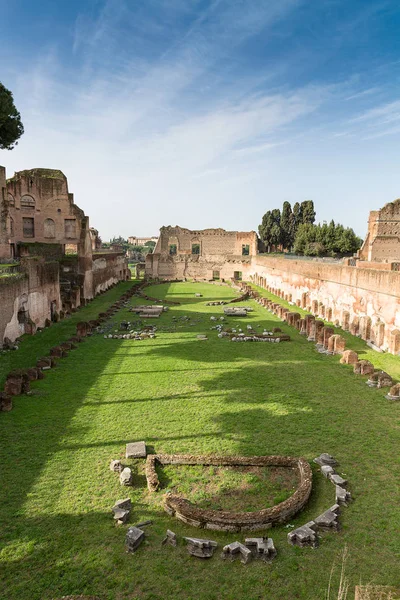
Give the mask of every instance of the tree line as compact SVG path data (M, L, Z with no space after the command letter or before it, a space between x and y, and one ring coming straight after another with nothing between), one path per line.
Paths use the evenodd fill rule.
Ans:
M283 252L293 252L297 254L311 256L332 256L353 254L360 248L362 241L351 228L346 228L341 224L336 224L333 220L329 223L315 224L316 214L313 201L307 200L300 203L296 202L292 208L290 202L284 201L282 210L278 209L269 210L264 215L258 229L261 242L261 250L268 252L274 251Z

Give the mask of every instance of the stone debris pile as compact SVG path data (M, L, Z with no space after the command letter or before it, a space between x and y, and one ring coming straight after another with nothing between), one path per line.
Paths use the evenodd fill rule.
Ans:
M247 314L253 310L251 307L226 307L228 308L224 308L224 312L225 316L243 317L247 316Z
M288 534L288 543L301 547L310 546L315 548L318 544L318 532L323 532L338 531L340 527L338 518L340 514L340 506L347 506L351 499L351 494L346 489L347 481L338 475L335 471L334 467L338 464L335 458L329 454L323 453L313 461L321 467L321 473L335 485L335 504L315 519L295 529Z
M140 330L134 330L132 329L127 332L128 333L120 334L117 329L114 334L110 333L104 335L104 339L120 339L140 341L147 339L152 339L156 338L157 327L147 327ZM128 327L130 327L132 323L127 323Z
M129 309L129 312L135 313L141 318L159 318L163 312L164 312L170 309L166 306L162 305L141 305L137 306L134 306Z
M210 302L208 302L207 301L206 306L216 306L225 305L228 303L225 301L214 301Z

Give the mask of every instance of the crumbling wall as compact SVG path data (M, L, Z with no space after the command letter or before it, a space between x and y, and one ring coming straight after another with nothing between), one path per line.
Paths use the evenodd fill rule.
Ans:
M93 291L94 295L106 290L113 285L121 281L125 281L127 278L129 269L128 268L127 260L123 253L101 253L93 255Z
M257 253L257 237L255 232L232 232L221 229L210 229L193 231L176 226L177 227L161 227L158 241L153 253L146 256L146 276L151 278L170 279L180 279L189 278L210 280L216 277L230 279L234 278L236 272L242 272L242 264L250 264L250 257Z
M344 328L383 349L398 354L400 347L396 347L398 332L400 328L400 272L354 267L345 265L301 260L290 260L259 255L252 258L251 265L245 269L243 277L315 314L332 322L336 322Z
M57 262L50 263L39 257L23 259L22 264L23 274L5 279L0 284L0 343L6 338L13 341L25 332L35 333L37 327L44 327L46 319L51 319L54 311L59 312L61 305L59 279L59 266Z
M370 211L367 236L359 252L359 256L361 260L370 261L379 261L383 262L400 261L400 198L392 202L388 203L381 209L377 211Z
M0 193L1 210L0 219L0 225L3 231L0 235L0 257L8 257L16 255L18 243L24 242L56 243L77 249L83 220L85 216L82 210L74 204L73 194L69 193L67 179L61 171L50 169L31 169L18 172L6 182L6 193ZM0 188L4 188L4 169L0 168Z

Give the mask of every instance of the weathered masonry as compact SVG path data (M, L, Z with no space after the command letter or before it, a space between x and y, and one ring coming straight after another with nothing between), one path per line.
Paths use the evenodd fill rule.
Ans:
M380 349L396 354L400 354L400 272L385 270L375 268L361 267L304 260L292 260L258 255L252 259L251 264L242 275L245 279L253 282L274 294L300 307L325 320L339 325L345 330L371 343Z
M195 231L179 227L169 227L160 228L160 235L153 254L146 255L146 275L153 278L168 279L180 279L189 278L210 280L215 279L241 279L244 267L250 265L251 259L257 253L257 236L255 232L233 232L220 229L210 229Z
M392 202L388 203L380 210L370 212L367 235L362 247L359 252L359 258L364 261L381 262L389 263L396 261L400 261L400 198Z
M99 249L98 232L89 226L89 219L73 201L73 195L69 193L67 179L61 171L49 169L35 169L18 172L6 182L4 167L0 167L0 263L13 263L7 268L0 266L0 347L6 338L12 342L23 333L35 333L36 329L69 313L111 286L130 277L127 261L123 252L109 252Z

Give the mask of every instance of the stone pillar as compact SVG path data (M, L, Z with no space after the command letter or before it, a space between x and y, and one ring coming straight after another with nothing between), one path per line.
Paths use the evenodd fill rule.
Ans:
M308 338L307 336L308 341L316 341L316 323L315 318L314 320L310 320L308 324Z
M355 316L354 316L349 329L351 334L354 335L358 335L359 331L359 317Z
M318 302L317 300L313 300L311 304L311 311L314 315L318 315Z
M307 334L307 322L305 318L301 318L299 321L299 322L300 335L306 336Z
M315 323L315 318L313 315L309 314L305 316L307 337L308 336L310 336L310 331L312 322L313 323Z
M317 344L323 345L324 339L324 332L323 334L324 325L323 321L317 320L315 322L315 340Z
M301 305L300 303L301 308L305 309L307 305L308 301L307 297L307 293L303 292L301 296Z
M400 331L396 329L390 332L389 346L389 349L390 353L397 355L399 354L400 350Z
M350 314L349 312L344 310L342 313L341 326L344 331L348 331L350 327Z
M325 349L328 349L328 342L330 337L334 335L334 331L333 328L324 326L323 331L323 345Z

